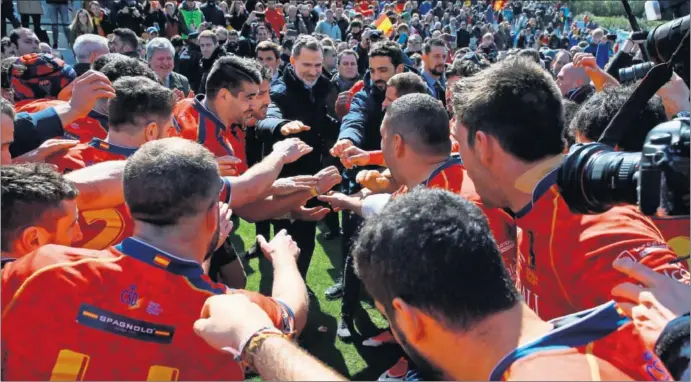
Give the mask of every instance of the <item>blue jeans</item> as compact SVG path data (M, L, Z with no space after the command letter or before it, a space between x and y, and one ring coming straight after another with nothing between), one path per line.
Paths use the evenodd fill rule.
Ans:
M55 46L57 46L59 39L58 18L60 18L60 22L63 28L65 35L65 39L69 41L70 32L69 31L69 24L72 22L69 18L69 6L66 4L46 4L46 8L52 24L53 44Z

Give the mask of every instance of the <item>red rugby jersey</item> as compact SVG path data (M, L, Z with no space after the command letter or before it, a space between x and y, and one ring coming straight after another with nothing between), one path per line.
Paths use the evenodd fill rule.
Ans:
M488 379L492 381L526 380L576 380L581 381L622 380L672 380L672 377L659 358L651 350L646 349L632 322L628 318L620 316L613 302L591 309L553 320L554 329L547 334L517 348L502 359L495 367Z
M243 161L236 166L239 175L243 173L248 169L245 147L245 130L235 125L228 127L203 104L205 96L201 94L193 98L185 99L177 103L173 111L175 131L171 131L169 136L178 136L195 141L203 145L217 157L231 155Z
M662 234L668 246L675 252L678 257L684 257L690 255L690 221L689 216L680 216L676 217L652 217L653 222Z
M108 116L91 110L87 116L77 119L66 126L63 126L64 134L62 138L71 139L76 139L83 143L89 143L93 138L105 139L107 135L108 123ZM34 113L48 108L67 104L68 102L59 100L45 99L40 99L14 105L16 113L23 112Z
M74 247L91 249L102 250L119 243L125 238L131 236L134 230L134 222L125 203L114 207L95 210L79 210L79 222L83 237L80 241L73 243ZM61 172L68 172L90 166L97 163L118 160L125 160L138 149L118 146L95 138L88 144L80 144L69 149L67 153L61 156L49 157L45 162L57 165ZM231 196L231 184L229 178L222 178L222 188L218 200L229 204Z
M426 188L436 188L446 190L459 195L477 205L484 213L488 219L489 225L505 264L511 276L515 281L516 275L515 267L517 253L516 236L516 227L513 218L503 210L497 209L485 209L476 191L473 183L462 164L460 157L451 155L447 160L434 170L423 184ZM394 198L408 191L408 187L403 186L391 196Z
M517 286L527 304L543 319L550 319L598 306L610 300L612 287L628 280L626 276L612 267L613 261L621 256L627 256L657 271L681 281L688 282L689 276L686 264L667 264L677 257L665 243L663 237L650 219L642 215L635 206L616 207L602 214L594 215L573 214L564 201L556 184L556 170L548 174L539 182L534 191L532 202L516 214L516 224L522 230L517 265Z
M2 361L3 377L12 380L244 380L243 368L230 355L216 351L193 332L193 324L199 317L203 305L208 296L227 293L244 293L264 310L278 329L291 334L294 327L293 313L285 304L257 293L229 289L224 285L211 282L198 263L176 257L130 237L119 246L102 251L94 251L50 245L6 265L2 273Z
M84 237L80 241L73 243L74 247L102 250L121 242L125 238L133 235L134 224L126 205L124 203L115 207L95 210L79 210L79 223ZM90 166L97 163L126 159L138 149L118 146L96 138L87 144L80 144L69 149L65 155L49 157L45 162L57 165L61 172L68 172Z

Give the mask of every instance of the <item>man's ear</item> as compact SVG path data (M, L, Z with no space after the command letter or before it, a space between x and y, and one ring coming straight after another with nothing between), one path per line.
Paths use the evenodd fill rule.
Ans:
M219 222L219 210L218 203L216 203L216 205L209 209L208 209L207 213L205 217L205 222L206 226L209 231L215 231Z
M151 122L145 127L144 131L146 143L153 140L157 140L160 136L160 132L159 130L160 128L156 122Z
M397 75L398 73L402 73L403 72L405 68L403 64L399 64L396 68L396 71Z
M50 244L47 242L47 238L43 237L45 235L41 233L41 229L35 226L30 226L22 230L18 238L15 243L15 249L19 252L24 254L32 252L36 250L45 244Z
M398 158L402 157L405 151L404 143L403 138L399 134L395 134L392 139L392 142L394 150L395 156Z
M394 318L397 327L402 333L408 341L409 343L414 344L419 342L424 338L426 330L424 326L423 313L418 309L410 305L401 299L397 297L392 302Z
M293 66L295 66L295 61L294 57L291 56L290 59L290 64Z
M475 132L475 137L473 147L475 152L478 153L479 160L482 165L488 167L493 161L496 154L492 151L498 148L498 141L493 137L479 130Z

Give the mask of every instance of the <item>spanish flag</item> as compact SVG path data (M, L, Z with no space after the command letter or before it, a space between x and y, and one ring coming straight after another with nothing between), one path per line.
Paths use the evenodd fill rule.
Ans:
M382 13L377 19L374 23L376 29L381 31L388 37L392 36L393 30L393 25L388 17L385 13Z
M496 11L500 11L504 8L505 2L505 0L494 0L494 4L493 9Z

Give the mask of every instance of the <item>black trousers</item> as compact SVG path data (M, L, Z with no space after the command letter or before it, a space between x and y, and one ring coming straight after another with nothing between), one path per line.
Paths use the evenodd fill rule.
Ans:
M22 14L20 15L21 19L21 23L23 27L28 28L30 19L32 19L31 20L33 24L33 29L36 34L39 34L41 29L40 27L41 25L41 19L42 15L38 14Z
M300 254L297 263L298 269L304 280L306 280L307 273L311 262L315 246L316 227L317 223L316 222L296 220L291 222L290 220L277 220L273 222L274 232L277 233L282 229L286 229L288 233L296 243L300 249Z
M13 28L17 28L21 25L14 12L14 8L12 0L3 0L1 6L0 10L2 14L1 18L1 26L2 36L8 36L7 29L7 20L9 20Z
M342 298L341 315L353 315L359 303L359 297L361 286L361 282L355 273L353 263L353 258L351 252L353 244L364 218L354 213L348 211L342 213L343 220L342 225L343 229L342 246L342 252L345 258L343 272L344 293Z
M271 231L271 221L266 220L268 221L259 221L255 222L255 234L256 236L261 235L268 241L270 241Z

